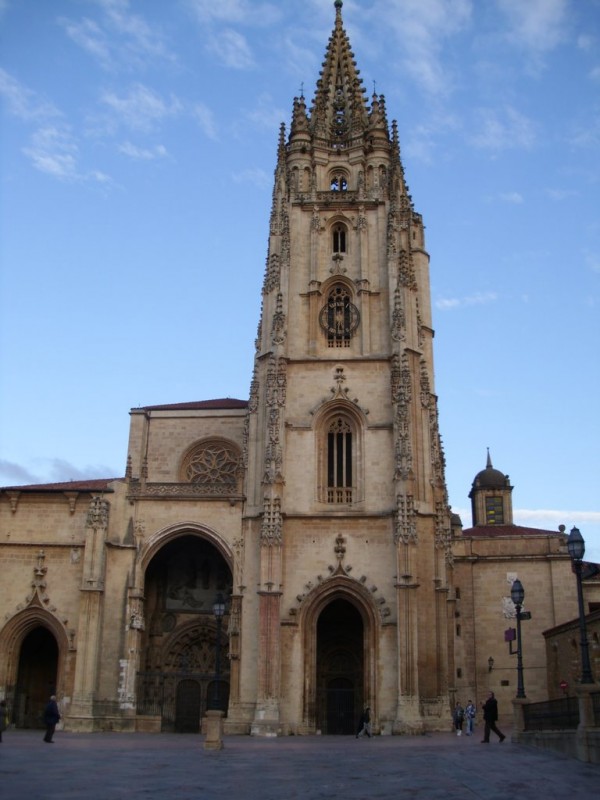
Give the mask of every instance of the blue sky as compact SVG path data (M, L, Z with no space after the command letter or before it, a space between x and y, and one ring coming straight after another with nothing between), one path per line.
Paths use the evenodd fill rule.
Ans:
M333 0L0 0L1 186L0 209L1 304L0 485L124 475L130 407L225 397L248 398L266 252L273 173L280 122L289 123L293 97L302 90L310 101L334 18ZM367 92L384 93L389 119L397 119L405 169L416 210L423 214L431 263L436 379L451 505L471 525L468 491L490 448L494 466L511 476L516 523L536 527L579 526L587 542L587 557L600 561L600 426L599 422L600 266L600 0L344 0L343 17Z

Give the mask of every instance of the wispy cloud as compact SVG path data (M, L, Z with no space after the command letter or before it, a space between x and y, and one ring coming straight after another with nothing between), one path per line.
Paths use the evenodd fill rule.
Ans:
M102 65L106 69L110 69L114 68L115 62L113 59L113 49L110 41L106 33L96 21L86 18L78 22L65 19L61 19L60 22L66 33L69 38Z
M565 524L567 533L571 526L575 525L584 527L587 524L592 525L596 525L600 524L600 511L582 511L547 509L514 509L513 514L515 520L515 524L522 524L551 529L558 529L558 525Z
M63 124L43 126L36 130L32 136L29 145L23 148L23 152L31 161L34 167L40 171L62 181L92 181L104 184L112 183L111 177L99 170L91 170L85 171L81 169L79 148L68 126Z
M87 180L103 183L111 182L109 176L99 170L83 171L80 165L80 154L77 140L61 112L53 104L42 99L34 92L23 85L7 72L0 69L0 95L6 97L8 112L27 123L32 123L36 126L29 138L29 143L21 149L23 154L29 158L33 166L38 170L62 181Z
M523 195L519 192L515 191L508 192L502 193L499 196L502 201L507 203L516 205L520 205L524 203L524 199Z
M207 45L208 51L227 67L243 70L253 67L255 62L251 49L246 39L241 33L229 28L214 34L210 39Z
M584 253L584 262L588 269L595 273L600 273L600 255L599 253L586 250Z
M35 472L19 463L0 459L0 485L7 486L20 486L44 483L51 483L78 480L86 480L117 477L119 472L105 465L88 465L79 467L63 459L55 458L51 459L37 459Z
M238 28L242 27L268 27L280 20L282 15L281 7L273 3L259 3L254 0L221 0L217 3L212 0L189 0L189 6L200 25L200 29L208 52L226 67L241 70L254 68L256 61L247 38Z
M260 26L271 25L281 17L281 9L274 3L258 3L254 0L220 0L216 2L212 0L190 0L190 6L198 20L202 22L218 22L232 24L242 24Z
M288 118L289 113L275 105L273 97L269 93L265 92L259 95L256 105L254 108L246 112L245 117L248 120L257 128L273 131L278 130L280 124Z
M439 298L434 302L435 307L441 310L451 310L473 306L484 305L495 302L498 298L498 294L494 292L482 292L460 298Z
M4 69L0 68L0 95L4 97L9 113L25 121L47 120L61 116L59 110L51 103L43 99L36 93L25 86Z
M101 103L113 113L112 121L130 128L146 132L152 130L155 126L166 118L181 113L182 105L178 99L172 96L166 100L150 88L138 83L132 86L128 93L120 95L113 91L105 91L100 98Z
M30 146L23 148L23 152L30 158L34 166L39 170L62 180L76 180L79 174L77 166L79 153L78 148L67 126L52 126L48 125L39 129L32 135Z
M586 124L577 126L568 141L572 146L580 148L596 148L600 143L600 114L591 117Z
M536 59L554 48L566 37L567 25L568 0L516 0L497 0L498 7L508 23L508 31L507 36L510 41L525 49Z
M4 459L0 459L0 481L4 486L13 485L24 485L37 483L40 477L18 463L9 461Z
M260 168L249 168L238 173L233 174L232 178L235 183L250 183L258 188L262 190L270 188L272 184L272 176Z
M513 510L514 524L526 527L540 528L542 530L559 531L559 525L565 525L567 535L573 525L583 527L600 525L600 511L582 511L551 509L521 509ZM453 511L459 515L465 527L470 527L471 508L453 506Z
M446 40L462 32L470 23L472 11L472 0L377 0L375 12L379 11L380 17L394 32L404 68L426 92L436 95L448 90L452 78L447 66L443 63L442 54Z
M408 137L402 151L412 159L417 159L428 164L432 163L434 154L441 139L448 134L460 130L460 122L453 114L434 112L428 121L422 122L410 129Z
M535 130L533 122L513 107L508 106L502 109L484 108L477 110L474 128L475 132L470 138L471 143L478 148L496 151L511 149L527 149L532 147L535 141Z
M217 125L213 113L209 107L202 103L196 102L192 110L192 115L195 119L204 133L209 139L214 140L218 139Z
M118 151L135 160L144 161L154 160L164 158L168 155L166 148L162 145L157 145L150 148L142 148L134 145L130 142L127 141L118 146Z
M559 202L564 200L568 200L574 197L578 196L579 192L575 190L570 189L566 189L548 188L546 191L547 196L552 200Z
M61 17L59 21L68 37L92 57L105 70L113 71L122 67L140 67L158 58L172 61L176 58L169 50L160 32L153 29L141 15L131 13L129 0L96 0L102 15L98 20L87 17L77 20Z

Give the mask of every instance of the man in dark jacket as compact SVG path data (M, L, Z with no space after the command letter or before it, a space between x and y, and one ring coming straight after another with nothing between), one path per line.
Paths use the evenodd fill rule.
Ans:
M49 700L45 708L44 715L44 723L46 726L46 733L43 739L44 742L49 743L53 743L52 740L56 726L61 717L58 708L55 695L52 695Z
M485 725L484 732L484 738L481 743L489 743L490 731L494 731L499 738L500 742L503 742L506 737L496 726L496 722L498 718L498 706L497 701L493 692L490 692L486 701L482 706Z

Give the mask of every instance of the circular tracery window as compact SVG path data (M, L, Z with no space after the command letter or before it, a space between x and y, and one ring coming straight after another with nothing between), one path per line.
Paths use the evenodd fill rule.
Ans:
M201 445L192 451L186 458L183 469L183 478L192 483L206 485L219 485L236 489L240 467L240 455L236 448L224 442L216 442L212 441Z
M322 328L326 333L330 343L339 344L343 343L347 346L351 337L358 327L360 320L360 314L357 307L352 303L349 291L343 286L335 286L328 295L327 302L319 314L319 322Z

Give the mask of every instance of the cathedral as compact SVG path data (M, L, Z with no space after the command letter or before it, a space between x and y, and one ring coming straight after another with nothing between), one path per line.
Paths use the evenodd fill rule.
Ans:
M377 734L399 734L448 729L454 699L480 701L490 687L496 692L506 715L517 684L504 633L514 616L509 587L518 575L526 589L525 607L534 609L525 646L529 697L547 697L544 629L577 617L577 607L565 533L514 526L509 478L488 462L472 485L473 528L465 529L449 507L435 391L429 265L422 217L414 207L405 177L396 122L389 122L383 94L367 98L343 23L341 0L334 1L334 24L311 105L303 96L294 98L289 129L282 125L278 141L261 312L248 400L219 399L132 408L125 477L0 489L0 697L6 697L16 726L35 727L47 695L56 692L66 729L200 732L206 709L223 710L225 732L263 736L353 733L362 709L370 705Z

